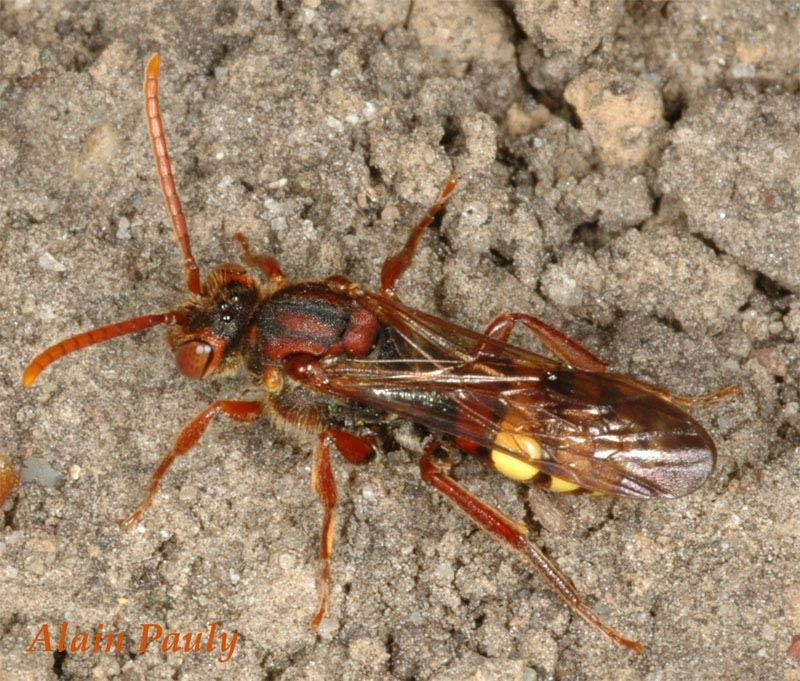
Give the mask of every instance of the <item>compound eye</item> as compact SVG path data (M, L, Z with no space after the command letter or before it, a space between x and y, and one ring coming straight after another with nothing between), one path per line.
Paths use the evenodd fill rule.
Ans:
M184 376L195 379L203 378L210 364L213 357L213 348L209 343L197 340L192 340L178 346L175 351L175 357L177 366L179 370Z

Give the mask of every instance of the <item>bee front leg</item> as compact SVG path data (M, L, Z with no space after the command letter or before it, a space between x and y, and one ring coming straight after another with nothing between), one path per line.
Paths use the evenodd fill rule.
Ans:
M528 539L528 530L523 524L512 519L474 495L456 482L449 474L449 462L438 457L436 453L439 447L439 442L431 442L425 448L425 452L420 462L422 479L445 496L479 527L508 545L538 570L575 613L581 616L586 622L618 644L637 652L644 652L642 644L626 638L606 623L588 607L569 578L537 547Z
M312 487L317 494L323 507L323 523L321 535L320 557L321 565L319 579L319 603L317 611L309 623L309 627L312 631L317 629L325 616L330 598L331 586L330 560L333 552L334 534L336 518L337 488L330 458L330 448L332 444L348 462L355 464L365 463L374 452L374 443L367 438L356 436L341 430L327 429L321 433L315 450L312 471Z
M127 532L139 519L152 502L162 479L175 460L186 453L198 443L211 421L218 415L223 414L234 420L247 422L256 420L261 414L263 409L263 403L259 401L246 401L224 400L214 402L204 409L181 430L172 448L163 458L151 476L147 495L137 508L126 518L120 522L120 527Z

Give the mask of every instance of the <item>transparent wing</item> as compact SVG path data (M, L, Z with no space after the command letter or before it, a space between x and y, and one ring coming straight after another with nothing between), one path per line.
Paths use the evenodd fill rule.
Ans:
M711 439L691 416L639 383L610 372L588 372L569 369L555 361L368 293L357 301L372 310L384 324L383 356L360 359L336 357L322 360L329 392L408 418L438 434L449 436L467 451L499 451L531 465L544 474L578 485L582 490L637 498L676 497L690 492L702 483L714 467L715 451ZM538 445L536 459L525 452L531 448L514 444L532 441Z

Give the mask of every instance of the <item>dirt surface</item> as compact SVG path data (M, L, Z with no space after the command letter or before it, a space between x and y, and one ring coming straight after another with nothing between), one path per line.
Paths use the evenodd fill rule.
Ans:
M786 652L800 628L800 487L798 371L800 367L800 5L782 0L547 2L320 0L264 2L37 2L0 0L0 346L0 447L25 480L5 504L0 539L0 677L11 679L202 679L224 674L241 679L800 679L800 663ZM374 288L382 265L455 168L462 176L457 191L402 284L402 295L414 305L478 329L503 310L529 311L564 329L625 372L692 395L740 382L744 397L695 411L720 449L717 469L705 487L681 500L654 503L536 494L466 461L455 472L472 489L531 526L533 538L561 565L607 621L648 646L643 656L621 650L575 617L532 571L473 527L419 480L416 453L400 448L361 470L336 462L342 500L330 616L316 637L306 627L314 608L320 510L309 485L310 449L269 426L217 423L190 457L177 463L140 526L126 535L115 524L141 500L149 473L188 418L214 399L257 394L244 378L191 382L178 375L161 329L65 357L25 391L19 380L26 362L50 343L96 325L174 307L185 295L185 280L155 175L142 110L143 61L155 50L162 54L162 107L195 252L202 269L241 257L231 237L240 229L296 278L342 273ZM142 624L157 623L174 632L207 632L210 623L239 638L233 660L218 662L219 653L136 652ZM120 653L25 652L44 622L56 638L62 621L78 630L124 632L130 646Z

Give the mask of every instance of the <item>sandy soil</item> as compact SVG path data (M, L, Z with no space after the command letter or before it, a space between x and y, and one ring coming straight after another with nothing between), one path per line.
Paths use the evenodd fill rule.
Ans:
M800 679L800 663L786 653L800 626L800 488L798 372L800 365L800 10L796 3L716 0L536 2L320 0L264 2L36 2L0 1L0 341L0 448L26 480L5 504L0 541L0 677L19 679L202 679L226 673L242 679ZM674 502L651 503L535 494L465 461L456 472L472 489L531 525L534 539L554 557L608 622L647 645L644 656L620 650L571 614L534 573L470 525L418 479L417 454L401 449L358 471L336 462L342 500L330 618L316 637L305 627L313 610L320 511L309 485L309 448L261 423L252 427L219 422L190 457L176 465L140 527L125 535L115 524L141 499L148 475L183 423L212 399L254 393L244 378L191 383L176 372L162 330L124 339L65 358L26 392L19 379L27 360L50 343L93 326L175 306L185 296L184 277L156 180L142 113L141 82L144 59L154 50L162 53L162 106L194 248L202 269L240 257L231 236L240 229L298 278L342 273L375 287L382 262L456 167L463 179L445 215L424 244L401 289L409 302L478 329L501 310L527 310L566 330L623 371L693 395L738 381L744 397L695 412L719 445L718 469L702 490ZM156 622L179 632L206 631L209 622L240 636L234 659L217 663L218 653L135 652L141 625ZM122 631L132 646L121 654L25 653L41 624Z

